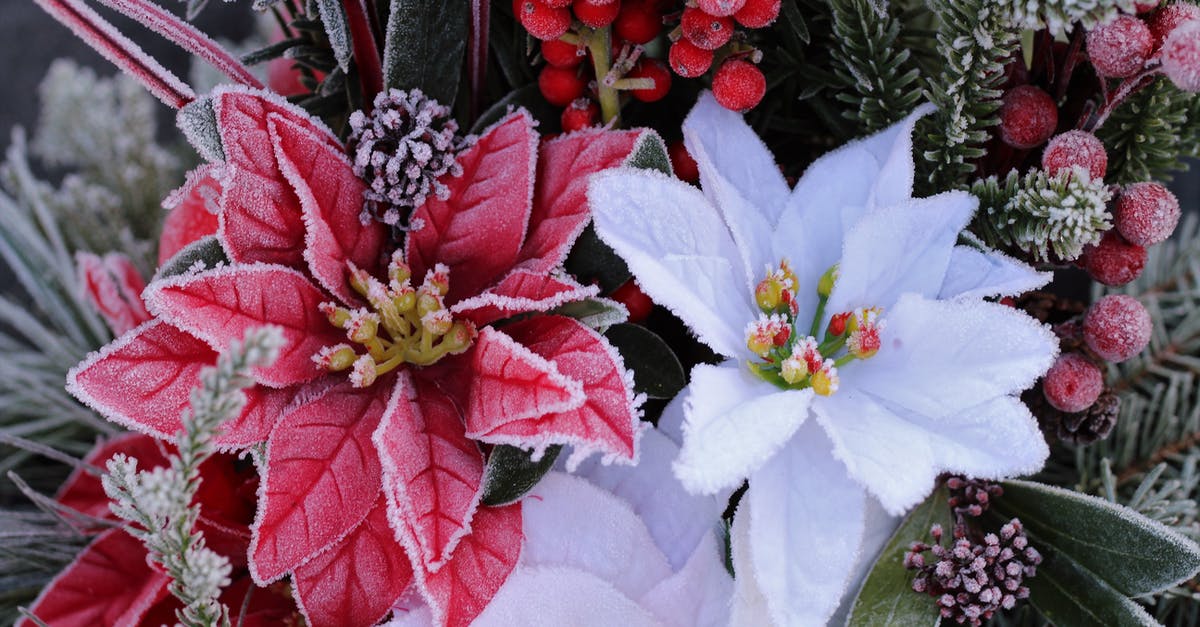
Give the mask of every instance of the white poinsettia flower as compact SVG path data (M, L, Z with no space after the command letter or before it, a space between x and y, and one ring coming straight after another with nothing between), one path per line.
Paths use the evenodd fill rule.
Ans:
M955 244L978 202L962 191L915 199L911 133L921 110L898 125L823 156L790 191L766 147L738 115L723 109L706 93L684 123L685 142L700 168L703 191L654 171L623 168L594 175L588 188L597 233L626 260L645 292L680 317L700 339L727 360L722 364L696 366L684 396L683 447L673 471L690 490L711 495L750 481L735 520L734 555L738 583L733 619L739 624L820 625L836 611L859 558L872 498L891 514L900 514L927 495L940 472L992 478L1035 472L1049 454L1035 420L1015 395L1033 383L1051 364L1058 346L1051 331L1020 311L982 298L1019 293L1043 285L1050 277L1005 256Z
M671 465L680 450L678 444L659 431L643 432L638 466L604 466L596 459L586 461L572 474L555 471L548 474L522 501L524 543L517 567L472 625L476 627L540 626L721 627L728 625L734 582L726 570L717 531L725 501L714 496L689 494L671 473ZM425 627L433 624L431 614L419 599L405 599L387 627Z

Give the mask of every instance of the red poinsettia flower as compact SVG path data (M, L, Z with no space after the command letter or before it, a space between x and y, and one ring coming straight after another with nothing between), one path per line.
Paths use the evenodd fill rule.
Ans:
M585 190L589 174L623 163L647 137L644 132L587 131L540 143L529 115L516 111L498 122L458 157L463 175L442 177L450 193L416 208L404 249L392 250L383 224L361 220L364 187L334 135L302 111L269 94L225 87L212 96L224 157L219 176L219 240L232 263L154 281L145 292L148 309L156 316L87 359L70 376L70 390L84 402L120 424L162 438L174 432L199 370L215 360L215 351L252 327L269 323L283 328L287 342L274 366L257 370L244 413L225 426L215 443L226 450L252 449L263 478L249 551L250 570L259 586L290 576L298 602L311 625L371 624L382 618L410 584L416 585L443 624L465 625L483 608L517 562L521 541L520 507L480 507L487 448L504 443L538 451L555 444L571 444L574 462L597 451L609 459L632 461L637 457L638 405L621 358L602 336L574 319L548 312L597 292L555 271L589 218Z
M29 611L44 623L58 627L106 625L120 627L144 625L148 627L176 623L175 610L183 606L168 593L169 575L148 561L148 553L141 542L120 528L88 530L97 536L42 592ZM231 455L215 455L200 467L201 487L195 500L202 505L198 528L203 531L208 546L231 560L234 582L224 590L221 600L230 609L232 623L253 626L283 625L299 611L287 595L276 590L255 590L246 605L246 596L252 583L246 568L245 554L250 538L249 525L253 517L256 479L252 469L244 467ZM142 470L168 465L162 444L142 434L124 434L99 445L83 459L86 465L102 469L108 460L118 453L138 459ZM108 507L109 503L98 476L78 468L60 488L56 501L87 516L117 522ZM33 627L33 621L24 618L16 627Z

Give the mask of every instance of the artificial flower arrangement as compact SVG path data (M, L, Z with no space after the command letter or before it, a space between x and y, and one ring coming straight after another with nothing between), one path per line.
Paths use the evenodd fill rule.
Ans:
M0 438L13 484L28 501L2 510L5 608L20 625L678 625L1192 624L1199 611L1200 326L1196 321L1200 228L1161 181L1200 145L1200 6L1187 2L644 0L255 0L252 9L274 22L274 41L238 57L153 0L97 0L180 46L223 78L206 90L169 72L82 0L34 0L132 78L109 80L57 64L43 88L45 114L32 148L46 163L71 169L58 186L36 179L19 131L0 171L0 251L41 317L0 301L9 364L0 378ZM142 88L176 111L188 158L156 144L153 108Z

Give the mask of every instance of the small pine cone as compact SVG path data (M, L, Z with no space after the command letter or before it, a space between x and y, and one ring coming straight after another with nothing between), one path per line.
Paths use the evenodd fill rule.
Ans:
M1120 397L1109 391L1102 394L1093 405L1083 412L1061 415L1058 426L1057 435L1061 440L1078 445L1086 445L1107 438L1114 428L1118 418L1120 407Z
M1048 292L1040 291L1031 291L1020 296L1016 303L1017 308L1024 310L1033 317L1044 323L1055 324L1061 323L1083 314L1087 309L1087 304L1080 301L1064 298Z
M1040 381L1035 385L1021 394L1021 400L1029 409L1038 422L1040 428L1048 442L1052 442L1057 436L1059 425L1066 414L1050 405L1045 397L1042 386Z
M983 514L989 507L992 499L999 497L1003 494L1003 488L998 484L982 480L963 478L965 477L951 476L946 481L946 486L950 493L949 505L956 515L964 517L977 517Z

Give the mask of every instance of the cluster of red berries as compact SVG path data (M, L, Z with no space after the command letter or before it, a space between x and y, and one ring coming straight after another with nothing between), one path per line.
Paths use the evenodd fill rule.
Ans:
M538 78L539 89L549 103L563 107L562 122L566 132L598 124L602 113L602 90L616 90L642 102L655 102L666 96L671 87L673 73L685 78L701 77L717 64L712 80L713 94L722 105L743 112L758 104L765 92L767 81L755 64L760 54L744 43L745 37L737 31L737 26L753 29L769 26L779 14L782 0L689 0L681 5L680 0L513 0L514 15L530 34L541 41L541 55L546 63ZM666 24L679 24L666 35L671 42L666 60L650 57L644 47L663 35ZM604 49L609 57L597 60L591 56ZM600 48L590 45L599 39L608 43Z
M1117 294L1105 296L1092 304L1080 321L1072 321L1056 326L1055 330L1064 341L1064 345L1076 345L1079 349L1061 354L1045 376L1042 387L1046 400L1055 408L1066 413L1078 413L1088 410L1100 398L1105 386L1101 365L1105 362L1119 363L1128 360L1143 350L1149 343L1152 327L1151 315L1138 300L1128 295Z
M1162 71L1178 88L1192 92L1200 91L1200 6L1180 2L1157 9L1158 2L1148 2L1137 5L1143 16L1123 15L1088 32L1086 43L1088 56L1098 75L1104 79L1124 79L1134 77L1148 71Z

